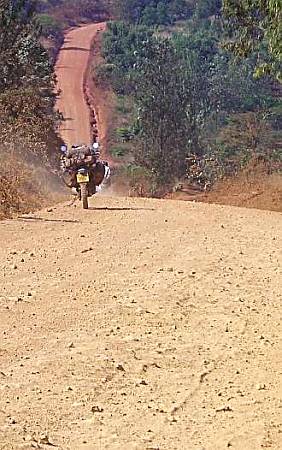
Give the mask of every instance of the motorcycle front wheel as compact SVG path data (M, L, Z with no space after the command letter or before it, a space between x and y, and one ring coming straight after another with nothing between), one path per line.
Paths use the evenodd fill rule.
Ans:
M87 183L81 183L80 186L81 201L82 200L83 209L88 209L88 190Z

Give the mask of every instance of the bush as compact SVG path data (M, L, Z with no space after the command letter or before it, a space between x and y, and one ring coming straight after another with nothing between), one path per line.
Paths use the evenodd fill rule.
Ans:
M106 1L102 0L45 0L47 1L38 0L37 11L41 14L49 14L58 19L65 26L67 25L74 26L83 21L88 21L107 20L109 17L108 6Z
M190 17L194 8L193 2L182 0L116 0L113 7L114 11L114 14L121 20L132 23L139 24L144 24L149 26L160 25L166 25L174 22L177 20L184 19Z
M243 170L247 168L253 169L259 166L264 169L265 174L280 173L282 172L282 158L281 151L271 151L262 153L253 151L249 149L242 149L236 152L227 148L219 147L211 151L200 157L192 154L187 160L187 170L186 179L193 185L199 187L202 191L210 190L216 182L220 180L237 176ZM257 175L258 171L255 172Z
M43 36L47 38L57 39L58 38L63 38L63 29L61 24L55 19L51 16L47 14L41 14L36 17L38 17L38 21L41 27L42 33Z
M133 100L132 115L120 121L121 125L131 122L137 125L136 131L131 128L122 126L116 132L123 142L134 138L133 155L136 166L127 168L126 174L138 184L140 165L149 178L153 175L153 181L165 186L184 176L186 172L186 158L197 154L196 161L187 170L187 177L206 189L218 179L236 173L258 154L278 155L277 142L280 121L277 106L280 88L268 77L257 80L252 77L256 62L251 58L239 62L220 45L225 36L220 17L221 0L202 0L192 4L193 13L183 33L159 33L155 26L156 22L166 24L168 7L176 7L174 21L181 1L119 0L118 4L123 6L123 22L111 22L104 36L103 55L110 66L109 80L116 94L125 94ZM124 104L117 105L117 113L124 114Z
M128 165L121 167L117 175L121 180L126 180L130 196L153 197L158 195L158 185L155 178L154 174L150 171L143 167L133 164L128 164Z
M110 150L110 154L114 157L123 157L128 153L128 149L124 148L126 147L118 146L120 147L112 147Z
M134 135L132 132L132 131L131 127L119 127L121 128L117 128L116 133L119 138L122 142L129 142L132 138L133 140Z
M13 213L20 212L26 212L36 207L40 207L39 190L37 184L34 179L32 171L23 163L18 160L18 157L12 157L2 153L2 157L0 160L0 187L1 185L0 193L0 219L4 217L10 217Z
M98 85L106 87L112 80L112 75L114 67L112 64L99 64L94 70L93 77L95 81Z
M132 113L132 106L128 100L128 98L124 96L118 96L117 99L116 111L121 114L123 115L127 115L131 113Z

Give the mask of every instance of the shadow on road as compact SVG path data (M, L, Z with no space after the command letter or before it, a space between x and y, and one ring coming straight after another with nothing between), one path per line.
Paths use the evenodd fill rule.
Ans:
M89 48L78 47L74 47L70 46L68 47L63 47L60 51L72 50L79 51L89 52Z
M78 220L66 219L51 219L33 216L23 216L15 219L17 221L31 221L29 220L38 221L49 222L74 223L80 223L82 222Z
M148 208L130 207L89 207L88 210L107 211L107 210L112 211L143 211L141 210L148 211L155 211L155 209L153 208Z

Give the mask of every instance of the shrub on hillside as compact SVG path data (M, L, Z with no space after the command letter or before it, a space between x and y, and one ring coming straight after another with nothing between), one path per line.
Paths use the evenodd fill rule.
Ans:
M3 0L0 4L0 55L1 65L0 90L0 136L1 148L0 171L1 175L0 190L2 214L17 209L22 209L26 196L39 194L38 185L30 175L29 169L22 169L36 163L37 167L55 166L57 158L57 152L60 142L57 132L58 118L54 111L54 82L53 69L50 63L48 55L41 43L40 29L34 3L27 0Z
M7 155L1 149L0 165L6 168L2 170L0 176L0 218L12 216L11 215L16 212L27 212L40 205L39 189L37 184L34 179L32 171L24 163L19 161L18 157Z
M109 19L108 4L108 0L45 0L47 1L39 0L37 9L40 14L46 14L50 15L63 25L74 26L84 21L100 21Z
M63 28L59 21L47 14L41 14L37 16L39 24L40 24L41 28L41 33L44 37L49 38L55 39L63 37Z

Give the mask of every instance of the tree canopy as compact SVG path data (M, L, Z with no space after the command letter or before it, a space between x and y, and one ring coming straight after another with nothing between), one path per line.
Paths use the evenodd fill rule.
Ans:
M28 154L45 159L54 153L53 143L58 141L56 134L57 117L53 110L54 102L54 85L53 70L47 53L40 42L40 27L37 20L36 2L32 0L0 0L0 55L1 65L0 88L0 134L1 150L9 153L12 149L28 158Z
M172 23L176 20L188 18L192 13L192 8L190 3L185 0L116 0L114 3L114 14L121 20L127 21L131 23L149 25L147 26L160 25L167 25Z
M123 130L123 136L135 136L136 142L133 150L135 161L147 170L152 169L159 183L168 182L182 175L186 169L186 160L194 153L201 159L215 151L225 158L229 155L228 139L222 138L222 131L226 126L230 130L229 120L238 114L243 125L244 116L250 125L263 123L261 117L267 117L276 100L271 79L266 76L254 80L253 73L255 66L254 58L234 59L233 54L222 47L221 42L223 33L221 23L197 16L190 21L182 32L174 32L168 37L154 32L152 28L123 22L113 22L109 24L103 40L103 53L105 60L106 74L117 94L131 96L135 104L135 121L131 130ZM255 150L251 150L245 149L246 156ZM264 128L271 134L271 125ZM250 142L249 136L241 141ZM239 124L234 117L232 124ZM258 142L256 149L263 148ZM235 155L234 146L230 151Z
M225 16L228 20L230 27L231 35L228 41L228 47L232 49L235 53L241 56L248 56L254 53L257 57L257 61L255 73L258 76L268 73L274 75L280 82L282 78L281 70L282 48L282 9L280 0L243 0L239 2L235 0L223 0L223 9Z
M35 2L31 0L0 0L0 57L1 65L0 92L11 87L16 87L25 86L39 82L50 81L51 69L47 53L40 43L39 39L40 33L40 28L37 24Z

